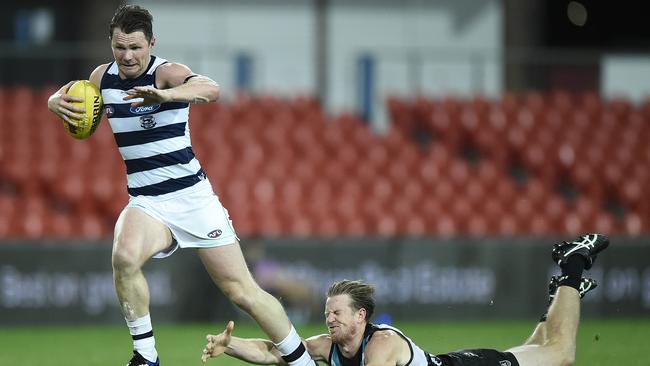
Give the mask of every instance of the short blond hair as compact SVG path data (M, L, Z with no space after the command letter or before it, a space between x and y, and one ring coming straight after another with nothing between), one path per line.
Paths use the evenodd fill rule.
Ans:
M374 312L375 306L375 301L374 297L375 287L357 280L343 280L334 283L330 286L327 293L327 297L331 297L345 294L349 296L351 300L351 306L357 311L362 308L366 310L366 322L370 319Z

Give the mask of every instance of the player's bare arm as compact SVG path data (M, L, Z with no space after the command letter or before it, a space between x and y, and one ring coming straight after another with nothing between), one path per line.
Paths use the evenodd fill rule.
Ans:
M264 365L269 365L273 364L280 365L286 365L279 352L275 349L274 345L271 341L263 339L246 339L232 336L232 332L234 328L234 322L230 320L223 332L217 335L209 335L206 337L207 343L205 347L201 358L204 363L210 358L217 357L225 353L230 356L244 361L250 363Z
M159 104L169 102L204 103L214 102L218 99L220 90L218 84L208 77L192 73L192 72L187 66L176 63L162 64L157 70L156 75L156 84L158 88L151 86L140 86L127 91L128 95L123 100L130 100L138 98L142 98L144 100L133 103L133 106L139 106Z
M410 360L410 350L406 341L393 331L389 330L384 330L375 332L367 345L365 351L365 366L403 366Z
M264 365L284 365L288 364L282 358L280 353L271 341L263 339L246 339L232 336L232 332L234 328L234 322L230 320L223 332L217 335L209 335L206 337L207 343L201 358L204 363L210 358L214 358L224 354L250 363ZM311 337L304 341L304 345L312 359L318 361L326 361L328 357L331 345L331 341L329 335L324 334Z

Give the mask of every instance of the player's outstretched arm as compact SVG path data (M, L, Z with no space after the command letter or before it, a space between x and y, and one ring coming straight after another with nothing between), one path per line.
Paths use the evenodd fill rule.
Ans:
M124 100L131 100L141 98L143 100L134 102L133 106L139 106L152 105L170 102L201 103L207 103L214 102L219 98L220 90L219 85L214 81L208 77L195 74L186 66L178 63L162 64L156 71L156 87L152 86L139 86L127 91L127 95Z
M201 358L204 363L210 358L217 357L225 353L225 354L249 363L264 365L268 365L272 364L279 365L287 365L271 341L262 339L246 339L232 336L232 332L234 328L234 321L229 321L223 332L217 335L209 335L206 337L207 343L203 351Z

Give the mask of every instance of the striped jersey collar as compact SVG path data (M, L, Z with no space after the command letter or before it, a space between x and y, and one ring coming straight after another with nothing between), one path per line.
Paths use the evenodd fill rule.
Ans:
M156 67L168 61L167 60L151 55L150 61L146 71L137 77L132 79L127 79L132 81L136 81L142 78L146 75L151 75L155 71ZM108 67L107 74L115 75L119 75L119 69L117 64L114 60ZM119 78L123 80L127 80L125 79Z

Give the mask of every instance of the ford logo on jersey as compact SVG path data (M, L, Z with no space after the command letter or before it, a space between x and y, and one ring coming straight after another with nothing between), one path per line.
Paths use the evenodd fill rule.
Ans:
M156 105L144 106L133 107L133 106L129 109L131 113L137 114L141 114L152 113L160 108L160 104Z

